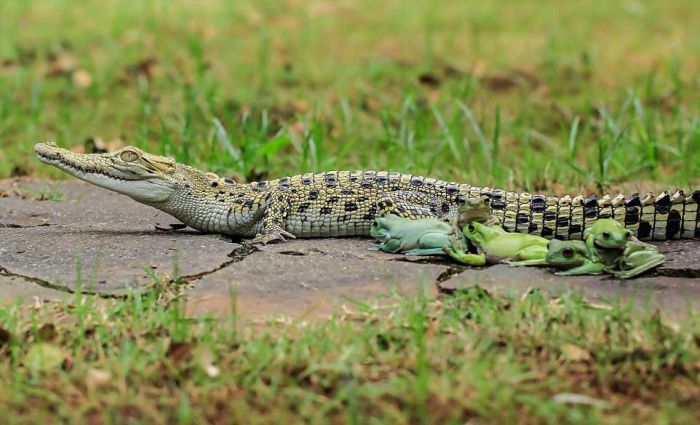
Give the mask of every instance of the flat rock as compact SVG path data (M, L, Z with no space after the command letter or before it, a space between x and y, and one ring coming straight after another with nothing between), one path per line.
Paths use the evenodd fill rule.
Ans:
M0 300L27 299L59 299L77 288L102 294L122 294L129 289L147 286L156 278L186 277L189 314L230 314L233 310L253 318L281 315L296 318L323 317L342 303L357 311L366 302L395 303L392 293L413 294L423 290L433 297L439 286L445 292L479 285L495 293L522 293L534 287L557 293L575 291L592 301L613 300L632 301L636 307L660 308L678 317L700 300L700 240L657 243L668 260L656 273L626 282L608 277L558 277L543 269L509 267L501 265L480 269L465 269L455 275L461 268L444 257L409 257L368 250L375 244L369 239L329 239L295 240L263 247L251 254L222 236L201 234L191 230L172 232L156 231L154 225L176 223L172 217L118 194L75 180L57 183L0 180Z
M653 243L658 247L659 251L666 256L666 262L659 267L659 274L667 276L690 277L700 278L700 240L677 240L675 241L668 241Z
M368 240L352 239L291 240L283 244L270 245L232 265L202 278L189 293L188 314L193 315L203 314L222 315L230 314L234 310L244 316L256 318L282 315L294 318L318 318L337 310L338 305L343 304L356 311L363 302L370 300L385 303L395 302L391 293L415 294L421 291L432 297L437 294L435 281L449 269L445 265L429 264L419 264L403 261L403 257L368 250L374 243Z
M485 268L466 269L462 272L440 283L440 288L445 291L463 290L478 285L490 292L503 295L521 295L532 289L539 289L554 295L559 295L566 292L576 292L589 302L615 302L630 303L636 309L661 309L668 317L681 318L686 317L689 311L700 308L700 240L678 240L653 243L666 257L666 262L655 271L630 280L617 279L609 275L599 276L558 276L545 268L527 267L510 267L506 265L497 265Z
M0 266L9 274L41 280L73 290L80 284L88 292L112 294L124 293L128 288L143 286L153 281L153 275L195 275L215 269L229 260L228 255L236 246L219 235L206 235L191 231L167 232L155 231L155 223L176 223L175 219L164 213L138 203L127 197L81 182L71 181L62 183L51 189L66 198L61 201L24 199L16 195L0 199L0 222L6 226L0 228ZM31 191L36 185L40 191L43 184L37 183L24 191Z
M538 289L555 296L568 292L579 293L586 301L595 302L630 303L636 309L660 309L671 317L680 318L687 316L689 311L700 307L700 279L662 276L643 276L628 280L617 279L611 276L557 276L546 268L528 267L519 267L515 268L502 264L478 269L467 269L441 283L440 288L445 291L464 290L477 286L497 295L521 295L533 289Z
M67 300L73 296L69 293L48 288L43 287L33 282L23 278L14 276L8 276L0 275L0 305L5 304L18 302L23 303L40 303L46 301L50 301Z

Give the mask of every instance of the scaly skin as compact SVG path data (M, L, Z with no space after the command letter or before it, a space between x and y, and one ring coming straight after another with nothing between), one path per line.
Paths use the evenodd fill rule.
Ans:
M261 243L295 237L323 237L368 235L373 219L390 213L411 219L426 218L450 219L456 215L458 206L469 200L485 196L490 200L491 214L509 232L532 233L549 238L557 236L572 239L580 239L585 228L590 226L599 218L611 216L621 221L640 239L700 238L697 214L700 190L687 197L682 192L626 199L621 196L615 198L549 197L485 188L386 171L334 171L323 173L311 173L256 183L242 184L178 163L171 159L147 153L133 147L126 147L109 154L78 154L58 147L52 143L41 143L34 146L39 159L86 181L129 196L138 201L164 211L197 230L246 238L254 237L253 243Z

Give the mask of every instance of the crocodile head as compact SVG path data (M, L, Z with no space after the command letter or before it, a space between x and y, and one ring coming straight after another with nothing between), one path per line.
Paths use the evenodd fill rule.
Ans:
M157 203L166 201L180 188L186 185L191 178L184 169L171 158L150 154L131 146L125 147L114 152L101 154L82 154L63 149L52 143L37 143L35 149L38 159L47 164L52 165L76 177L91 183L129 196L138 201L148 203Z

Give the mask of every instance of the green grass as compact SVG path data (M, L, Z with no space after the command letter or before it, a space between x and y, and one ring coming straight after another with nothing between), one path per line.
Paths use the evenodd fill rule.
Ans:
M644 190L644 181L669 188L697 186L700 173L700 140L697 24L700 9L691 1L599 2L520 2L500 8L488 1L460 2L382 2L381 7L370 1L261 3L206 1L195 4L155 0L134 5L114 0L94 2L8 0L0 4L0 84L3 88L0 98L0 177L28 174L56 177L61 175L39 164L32 155L33 142L50 139L67 146L80 146L89 136L136 145L223 174L237 174L248 179L326 169L392 169L484 185L557 192L598 191L632 181Z
M66 177L34 159L32 144L49 139L78 150L92 137L116 145L132 144L220 174L255 179L327 169L391 169L481 185L559 193L697 188L700 181L700 66L699 7L692 1L565 2L549 0L504 3L487 1L284 1L29 1L0 1L0 176ZM494 298L477 291L431 301L421 298L398 299L391 311L371 309L355 316L310 324L250 324L238 319L185 318L181 301L166 294L170 285L162 285L159 292L137 293L122 301L83 297L38 309L9 306L0 312L0 416L13 422L168 423L288 423L297 420L340 423L691 423L699 420L699 327L696 318L671 328L654 315L632 317L627 308L591 309L573 296L554 302L535 294L524 299ZM569 405L555 402L562 392L592 396L594 405ZM50 189L27 196L60 200L62 195Z
M382 309L357 306L357 313L310 324L289 322L249 323L235 316L220 318L186 318L182 300L170 296L167 292L132 293L126 300L102 300L78 295L74 301L42 309L15 307L0 310L0 380L0 414L11 423L204 423L293 423L301 420L313 423L546 423L692 423L700 419L698 399L700 368L699 323L695 317L680 328L663 323L655 313L632 317L628 307L592 308L573 295L554 301L535 293L521 299L492 297L478 289L433 301L423 297L389 299L394 302ZM586 397L583 404L563 404L560 399L571 393Z

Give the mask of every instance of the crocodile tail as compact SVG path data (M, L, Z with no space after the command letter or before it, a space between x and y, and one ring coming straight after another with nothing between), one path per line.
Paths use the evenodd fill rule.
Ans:
M593 196L586 198L580 195L573 197L567 195L562 197L537 195L486 188L469 187L460 194L470 197L482 196L488 200L493 216L499 220L507 231L540 235L547 238L568 239L581 239L585 229L601 218L613 218L634 232L635 236L641 240L653 241L700 238L700 190L696 190L688 196L682 191L678 191L673 194L666 192L656 195L652 194L625 196L621 194L614 197L607 195L600 198Z

